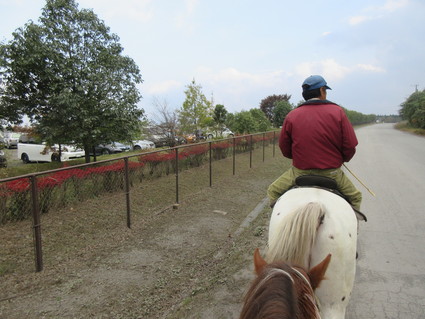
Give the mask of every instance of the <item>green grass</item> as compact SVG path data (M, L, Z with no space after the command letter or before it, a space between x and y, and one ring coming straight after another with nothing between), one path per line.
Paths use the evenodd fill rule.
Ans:
M425 136L425 129L418 128L411 126L408 122L404 121L396 124L395 127L397 129L408 132L418 135Z

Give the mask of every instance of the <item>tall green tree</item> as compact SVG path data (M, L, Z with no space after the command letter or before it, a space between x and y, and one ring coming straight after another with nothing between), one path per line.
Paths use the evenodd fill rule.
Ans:
M253 118L255 123L255 127L254 128L255 132L263 132L267 131L271 129L271 124L269 120L263 112L259 109L255 108L250 110L251 115Z
M47 0L38 24L30 22L13 33L13 40L1 46L1 74L4 84L4 88L1 93L1 109L15 109L18 117L25 113L36 126L43 139L50 143L75 143L83 146L86 152L86 161L90 160L89 153L94 145L119 140L130 140L139 129L139 121L144 115L143 109L138 108L137 104L141 97L136 85L142 82L139 68L132 59L124 55L117 35L111 33L109 28L96 15L92 10L80 9L74 0Z
M420 91L416 91L407 98L405 102L401 104L400 115L406 120L414 127L425 129L425 90Z
M282 101L284 100L276 102L275 107L273 110L273 120L272 122L274 127L280 127L283 123L284 120L288 113L292 110L292 105L287 101Z
M256 131L256 125L255 120L250 111L242 111L234 114L232 118L232 124L230 128L236 133L242 134L246 134L253 133Z
M182 107L178 112L179 120L182 131L188 133L192 133L207 126L207 124L211 123L212 118L211 116L212 112L211 107L212 109L211 103L205 96L202 91L202 86L196 83L193 79L185 91L186 98L183 103Z
M229 114L227 121L227 124L231 130L237 133L242 134L248 134L258 132L263 132L268 131L271 127L270 123L263 112L259 109L250 109L252 110L238 112L234 114Z
M269 96L262 100L260 104L260 108L264 113L269 120L269 121L273 123L274 110L277 105L278 102L284 101L289 102L291 95L283 94L279 94L281 95L273 95Z
M221 136L226 126L226 122L228 114L228 112L225 107L224 105L218 104L214 107L213 114L212 113L213 124L211 127L216 133L217 136Z
M213 119L215 123L218 127L223 127L225 124L228 112L225 107L224 105L218 104L217 104L214 109L213 114Z

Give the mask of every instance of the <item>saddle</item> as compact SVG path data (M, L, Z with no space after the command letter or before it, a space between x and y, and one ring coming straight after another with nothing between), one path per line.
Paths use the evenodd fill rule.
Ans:
M292 188L310 187L314 187L326 190L331 192L343 198L352 206L352 205L346 196L339 191L335 180L331 178L319 175L304 175L296 178L295 184ZM358 219L358 220L362 220L367 221L367 217L364 214L353 207L353 211L354 210Z

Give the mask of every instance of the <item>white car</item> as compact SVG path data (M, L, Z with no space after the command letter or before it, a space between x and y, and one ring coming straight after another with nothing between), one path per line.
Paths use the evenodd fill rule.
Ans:
M6 132L4 138L5 146L10 149L10 148L14 147L16 148L18 144L21 135L20 133L8 132Z
M146 140L136 140L138 141L133 141L133 150L137 150L148 149L155 148L155 146L154 142Z
M222 131L214 131L207 133L207 137L208 139L217 138L229 138L234 137L234 133L230 130L227 128L226 128Z

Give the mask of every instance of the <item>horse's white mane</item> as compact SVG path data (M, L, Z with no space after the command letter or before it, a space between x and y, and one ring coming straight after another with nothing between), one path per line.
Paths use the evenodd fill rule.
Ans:
M266 257L266 261L270 263L276 261L281 260L298 265L309 270L309 257L311 249L314 245L318 227L325 214L323 206L318 202L310 202L285 216L281 221L279 226L277 227L278 231L269 239L269 245Z

